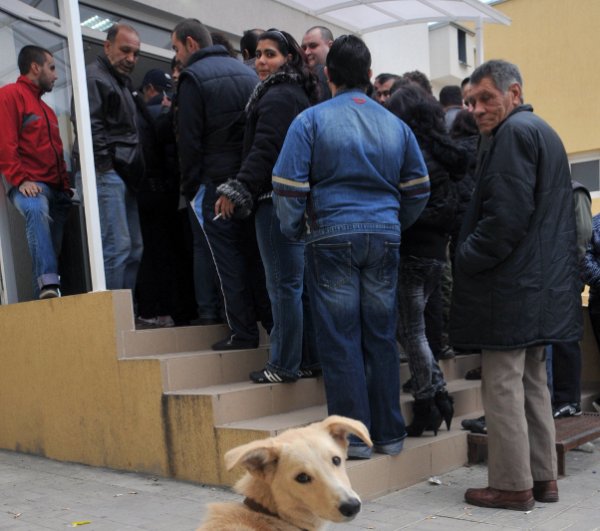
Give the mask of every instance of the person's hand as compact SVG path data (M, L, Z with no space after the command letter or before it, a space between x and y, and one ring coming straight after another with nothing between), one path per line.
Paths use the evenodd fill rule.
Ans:
M233 213L234 213L235 207L234 203L225 196L220 196L218 200L215 203L215 207L214 211L216 216L221 215L224 219L228 219L232 217Z
M171 100L169 99L167 95L163 92L163 97L161 101L161 106L166 108L170 108L172 104Z
M28 197L34 197L43 191L40 186L34 182L25 180L21 183L18 188L19 192Z

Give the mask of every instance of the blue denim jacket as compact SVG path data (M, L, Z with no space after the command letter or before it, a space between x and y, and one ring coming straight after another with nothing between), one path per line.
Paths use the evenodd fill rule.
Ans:
M304 234L306 212L306 238L308 242L334 235L358 232L398 234L416 220L423 209L429 196L429 181L427 169L417 142L409 127L393 114L358 90L337 92L335 98L301 112L291 125L273 172L273 200L283 233L289 238L298 239Z

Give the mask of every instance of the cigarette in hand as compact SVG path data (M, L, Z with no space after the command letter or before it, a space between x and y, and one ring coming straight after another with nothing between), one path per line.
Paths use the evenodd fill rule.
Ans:
M213 221L215 221L222 217L222 212L219 212L213 219Z

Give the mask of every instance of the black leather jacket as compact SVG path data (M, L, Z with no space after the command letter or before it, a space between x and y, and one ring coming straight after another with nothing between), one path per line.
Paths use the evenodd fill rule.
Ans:
M136 121L136 105L130 89L130 81L128 77L120 75L112 66L106 57L99 56L94 63L86 67L88 93L95 165L96 172L105 172L113 168L131 189L135 190L144 173L143 158ZM78 148L76 143L74 149L75 154Z

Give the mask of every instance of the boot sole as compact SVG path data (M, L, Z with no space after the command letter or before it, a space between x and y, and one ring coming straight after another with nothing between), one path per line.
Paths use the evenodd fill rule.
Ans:
M531 510L535 507L535 500L532 498L530 501L522 503L509 503L511 502L503 503L488 502L481 500L475 501L471 499L465 498L465 501L470 504L475 506L487 508L505 509L525 512Z

